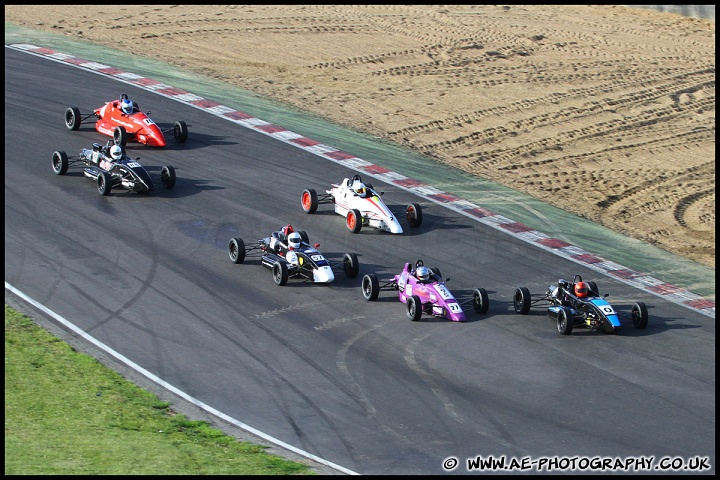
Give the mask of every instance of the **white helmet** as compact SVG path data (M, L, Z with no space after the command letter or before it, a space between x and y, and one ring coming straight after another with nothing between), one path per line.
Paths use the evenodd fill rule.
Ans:
M133 111L133 105L132 101L126 98L122 100L121 104L121 108L124 113L130 115Z
M417 270L416 275L419 280L424 282L428 280L430 276L430 273L428 268L424 266L421 266L417 268Z
M293 232L288 236L288 240L289 246L295 249L299 248L302 240L300 233L297 232Z
M111 156L113 160L120 160L122 157L122 148L118 145L113 145L110 149L110 156Z

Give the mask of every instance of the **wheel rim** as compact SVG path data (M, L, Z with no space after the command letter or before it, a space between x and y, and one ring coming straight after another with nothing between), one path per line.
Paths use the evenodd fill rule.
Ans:
M350 229L354 229L356 225L356 221L355 217L353 213L349 213L347 219L348 226Z
M364 280L363 283L363 293L366 298L369 298L371 293L370 282L366 280Z
M407 217L408 221L413 222L416 218L416 214L414 209L411 205L407 210Z
M230 246L230 256L233 261L235 261L237 258L238 250L236 245L233 241Z
M310 198L309 194L305 193L304 193L302 197L302 204L304 208L304 209L308 210L310 207Z

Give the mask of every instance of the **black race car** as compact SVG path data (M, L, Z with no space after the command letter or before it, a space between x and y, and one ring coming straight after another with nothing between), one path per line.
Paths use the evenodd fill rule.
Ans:
M77 156L69 156L62 150L55 151L52 156L52 167L55 174L60 175L65 175L70 167L84 167L84 175L96 181L98 190L103 195L109 195L112 188L120 188L141 193L148 193L154 190L155 186L146 169L138 162L139 157L133 159L127 156L123 148L109 140L106 146L102 146L98 143L94 143L92 149L82 148ZM171 189L175 186L176 178L175 169L171 166L162 166L160 174L161 185L166 189Z
M316 249L320 244L310 245L306 231L295 231L290 224L280 230L274 232L269 236L248 245L239 237L231 238L228 245L228 253L231 261L236 264L242 263L249 256L260 257L262 265L272 270L273 278L276 284L280 286L286 285L289 278L298 278L317 283L329 283L334 280L336 272L343 271L348 278L356 278L359 272L359 262L355 253L345 253L342 260L338 262L331 262Z
M557 322L558 331L564 335L569 335L576 326L607 333L618 333L622 328L619 315L605 299L610 294L600 295L596 282L583 282L581 275L576 275L571 283L559 278L557 285L550 285L546 293L542 294L531 294L526 287L517 287L514 293L513 304L516 312L524 315L530 312L531 307L540 304L547 305L549 317ZM636 328L643 329L648 326L648 311L644 302L635 302L632 307L629 316Z

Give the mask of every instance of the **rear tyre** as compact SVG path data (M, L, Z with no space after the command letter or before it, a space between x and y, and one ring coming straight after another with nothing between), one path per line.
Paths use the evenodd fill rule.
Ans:
M315 213L318 207L318 197L316 191L313 189L307 189L302 192L301 201L302 207L305 213L311 214Z
M230 260L235 264L239 264L243 262L245 258L245 246L244 241L240 238L231 238L228 245L228 252Z
M563 335L570 335L573 329L573 323L572 314L569 308L565 307L561 307L558 313L557 327L559 332Z
M419 321L422 315L422 305L421 301L419 297L415 295L409 297L406 306L406 312L409 319L413 321Z
M442 276L440 271L438 267L430 267L431 274L436 277L436 278L438 281L442 281Z
M347 277L352 278L358 277L359 269L359 262L355 253L345 253L343 259L343 268L345 273Z
M68 107L65 112L65 123L67 128L71 130L78 130L81 124L81 115L78 108L74 107Z
M378 280L375 274L366 274L362 280L362 289L363 297L368 301L373 301L378 298L380 289Z
M113 132L113 140L114 144L119 145L125 149L128 139L128 135L126 129L122 126L116 126Z
M638 302L633 305L631 312L633 323L635 327L639 329L643 329L647 327L648 323L648 313L646 305L642 302Z
M476 313L484 314L488 311L489 305L489 299L486 290L482 288L478 288L473 291L473 307Z
M175 172L174 167L168 165L162 167L160 175L161 179L161 183L165 189L171 189L175 186L176 180L176 176Z
M309 239L308 234L304 231L298 231L302 241L305 243L309 244Z
M67 154L63 151L54 151L52 158L52 167L55 174L59 175L63 175L67 172L69 164Z
M173 127L173 135L176 143L186 143L188 136L188 129L185 121L180 120L175 123Z
M531 305L531 296L529 291L527 287L519 287L514 291L513 302L514 308L517 313L524 315L529 313Z
M105 196L109 195L112 188L112 180L111 176L108 172L104 171L100 171L97 177L97 186L98 190L101 195Z
M407 206L406 212L408 221L410 226L414 228L419 227L422 223L423 219L422 210L419 204L415 203L412 203Z
M349 230L353 233L357 233L361 231L362 225L362 217L360 211L356 209L351 209L347 214L346 221L346 225Z
M285 286L288 280L289 274L287 264L282 261L278 261L273 264L272 271L273 279L278 286Z

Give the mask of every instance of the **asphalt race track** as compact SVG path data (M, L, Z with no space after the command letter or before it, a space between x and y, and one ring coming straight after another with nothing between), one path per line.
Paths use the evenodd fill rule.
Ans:
M399 237L370 230L351 235L329 205L321 206L315 216L302 213L299 196L306 187L321 191L355 172L212 115L112 79L5 48L5 281L138 365L195 399L284 443L360 474L440 474L446 458L460 459L453 473L469 473L465 459L483 456L538 460L544 457L593 458L663 457L708 458L715 472L715 319L611 279L385 183L373 181L388 205L399 212L411 201L424 207L424 225ZM51 170L51 155L57 149L72 154L105 140L89 123L75 133L64 128L63 113L70 105L86 112L125 92L163 128L185 119L190 133L187 144L159 149L129 143L127 150L158 179L161 165L175 166L177 187L145 196L117 189L105 198L79 169L57 177ZM628 311L634 302L643 301L649 306L650 322L646 330L635 330L630 322L619 336L578 330L563 337L540 307L527 316L516 315L510 300L516 285L540 294L559 277L570 279L577 273L596 282L618 311ZM328 287L294 280L279 288L257 260L234 266L227 256L227 241L236 235L251 243L288 223L305 232L326 256L337 260L346 252L357 252L361 265L358 279L339 278ZM376 303L363 300L359 281L366 272L387 278L418 258L442 271L452 291L463 296L480 286L489 291L490 311L459 324L426 316L412 323L393 292L383 292Z

